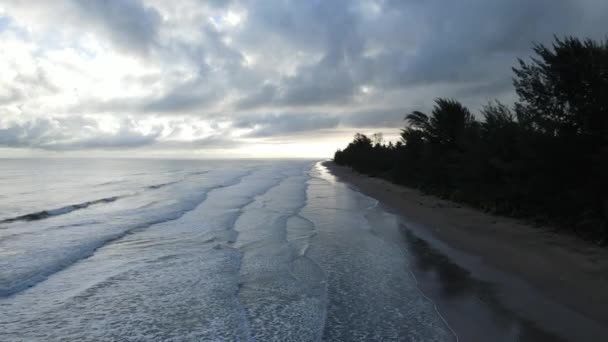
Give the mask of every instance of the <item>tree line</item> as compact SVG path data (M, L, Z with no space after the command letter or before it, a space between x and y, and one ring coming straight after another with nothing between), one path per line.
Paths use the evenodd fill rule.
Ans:
M430 113L415 111L406 115L400 142L384 144L381 133L370 137L358 133L345 149L335 152L334 160L337 164L349 166L361 173L377 176L445 198L466 203L493 213L530 219L540 224L548 223L556 227L572 231L581 236L601 244L608 244L608 40L598 41L568 37L561 39L556 37L551 45L534 44L534 57L529 60L518 59L518 65L513 68L513 83L518 98L512 107L494 100L482 108L478 119L463 105L455 99L437 98Z

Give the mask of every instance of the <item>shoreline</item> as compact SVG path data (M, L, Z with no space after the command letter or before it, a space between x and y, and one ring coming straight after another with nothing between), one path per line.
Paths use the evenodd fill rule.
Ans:
M394 184L386 180L356 173L347 167L339 166L329 160L322 163L339 181L352 185L364 194L377 200L387 209L405 220L405 228L470 273L471 277L490 284L496 288L496 296L501 302L498 309L510 311L532 325L537 325L557 336L570 340L581 340L582 336L593 336L598 337L597 333L608 334L608 251L572 236L552 232L548 229L533 227L516 219L492 215L467 206L424 194L417 190ZM458 312L453 312L453 318L457 319Z

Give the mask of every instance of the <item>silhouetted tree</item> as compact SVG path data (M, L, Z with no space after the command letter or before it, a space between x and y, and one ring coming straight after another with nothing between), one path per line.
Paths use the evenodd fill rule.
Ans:
M514 83L519 99L517 110L522 122L532 124L532 128L541 130L545 133L554 135L567 134L588 134L605 136L608 130L608 41L598 43L589 39L584 40L569 37L562 39L556 38L551 48L537 43L533 50L538 56L529 62L519 59L519 67L513 68L515 75Z
M477 121L467 108L454 99L436 99L430 115L417 111L405 115L406 126L401 131L401 139L396 143L385 144L381 134L374 134L371 139L362 134L356 134L353 141L343 150L337 150L334 159L336 163L350 166L363 173L385 177L395 182L420 188L430 193L460 201L497 213L531 218L542 222L549 221L563 227L568 227L583 236L606 244L608 239L608 42L600 43L568 37L564 39L556 39L550 48L539 44L534 46L535 57L529 63L519 59L519 66L514 69L514 85L519 98L513 109L497 101L488 103L481 110L482 122Z

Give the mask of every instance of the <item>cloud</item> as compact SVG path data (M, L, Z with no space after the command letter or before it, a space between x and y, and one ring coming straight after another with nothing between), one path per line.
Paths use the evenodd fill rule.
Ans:
M207 137L190 140L178 140L166 141L156 146L163 149L184 149L184 148L201 150L212 150L219 149L223 150L230 149L234 149L239 147L243 145L244 143L223 136L217 135L213 135Z
M277 96L277 90L275 85L269 84L263 84L257 89L256 89L251 93L245 95L236 101L235 106L238 109L250 109L260 107L266 105L270 105L274 103Z
M248 137L264 137L280 135L287 135L297 133L314 131L324 129L329 129L337 127L339 123L339 118L324 114L303 113L305 114L272 114L251 116L247 118L241 118L234 121L232 125L236 128L243 128L252 130L245 135Z
M145 112L184 112L200 109L204 106L214 102L221 97L221 92L217 89L209 88L204 86L202 77L199 76L192 80L189 80L172 88L166 93L157 98L151 99L147 99L141 110Z
M341 124L346 127L363 128L375 128L398 127L403 126L403 120L406 114L414 110L415 106L410 108L378 108L347 113L340 115L342 117Z
M160 16L154 8L144 5L140 0L109 0L101 1L73 0L78 11L82 16L84 21L88 21L97 27L111 39L111 41L121 48L127 50L132 50L144 53L148 52L156 42L161 20Z
M289 142L319 135L318 131L347 140L355 130L399 130L408 111L428 109L436 97L456 97L475 110L486 101L495 98L512 101L511 68L517 58L530 55L533 42L549 43L555 33L605 39L604 19L608 3L590 0L502 0L496 1L386 0L284 1L260 0L203 1L125 0L89 1L84 0L40 1L5 0L0 10L0 147L70 150L167 149L241 149L243 144L278 139Z
M3 105L12 104L18 101L23 99L24 97L22 90L16 87L10 86L9 87L5 87L1 90L0 95L0 105Z
M118 130L109 132L101 129L97 121L87 118L52 118L48 119L41 118L21 123L10 122L0 129L0 146L7 147L25 147L50 150L106 149L135 148L155 143L161 132L157 129L151 132L145 133L137 130L133 122L128 120L122 122Z

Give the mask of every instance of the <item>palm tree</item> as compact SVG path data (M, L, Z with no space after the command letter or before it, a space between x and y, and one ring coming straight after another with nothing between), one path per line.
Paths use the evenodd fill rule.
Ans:
M429 119L427 115L419 111L414 111L411 113L406 115L405 119L408 123L411 126L415 128L420 129L424 131L429 131Z
M433 135L440 145L455 146L462 139L465 129L471 126L474 120L472 115L468 109L456 100L439 98L435 100L436 104L434 107L430 121Z
M430 117L422 112L416 111L406 115L405 119L408 123L411 129L421 131L422 137L438 145L451 146L456 146L458 142L462 139L465 129L471 126L475 121L469 110L458 101L451 99L437 98L434 107ZM402 131L402 138L406 141L408 136L412 136L412 132L407 129Z

